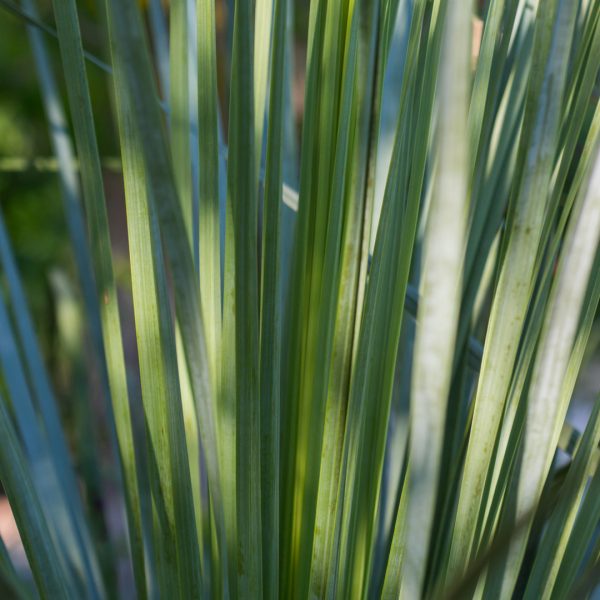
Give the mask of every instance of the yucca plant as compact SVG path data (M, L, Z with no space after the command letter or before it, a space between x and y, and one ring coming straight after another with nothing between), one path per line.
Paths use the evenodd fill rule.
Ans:
M594 322L600 296L600 3L594 0L358 0L311 0L308 26L305 87L298 157L292 93L292 4L285 0L237 0L230 5L231 45L218 54L215 0L151 0L143 8L131 0L101 0L96 14L106 42L104 59L90 53L82 40L76 0L53 0L54 26L41 16L35 0L1 0L0 5L27 26L55 157L83 307L72 299L63 330L73 332L80 311L97 364L128 532L126 550L97 526L103 518L90 496L90 478L100 498L106 488L93 464L88 479L75 469L46 358L41 352L5 224L0 220L2 291L0 295L0 476L26 551L35 587L0 544L0 586L6 596L62 598L147 597L174 598L586 598L600 578L600 399L581 434L565 420L579 373L594 349ZM124 185L132 300L139 367L125 362L102 167L88 77L90 69L103 70L110 87ZM67 98L61 95L48 45L58 43ZM130 588L115 585L111 572L117 560L134 574ZM473 44L473 19L483 19L483 36ZM89 411L90 389L76 399L78 410Z

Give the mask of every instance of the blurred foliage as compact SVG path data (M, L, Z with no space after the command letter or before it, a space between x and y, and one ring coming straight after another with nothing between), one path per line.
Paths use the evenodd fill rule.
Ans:
M49 280L50 270L57 268L67 273L70 280L75 281L72 251L67 232L57 173L28 169L21 171L4 168L0 170L0 201L36 326L46 356L51 356L56 343L56 332L53 301ZM26 28L17 18L3 10L0 14L0 79L2 86L0 97L0 159L27 159L51 156L52 152L40 93L40 89ZM104 74L92 65L89 69L90 84L96 104L97 132L102 153L114 155L116 151L114 132L110 111L102 107L109 107L108 86ZM101 30L95 23L97 19L95 2L82 2L81 7L82 29L86 45L93 52L102 54ZM60 65L57 42L48 37L47 46L54 65ZM52 24L51 2L43 1L40 17L44 23ZM61 71L56 67L59 84L64 87Z

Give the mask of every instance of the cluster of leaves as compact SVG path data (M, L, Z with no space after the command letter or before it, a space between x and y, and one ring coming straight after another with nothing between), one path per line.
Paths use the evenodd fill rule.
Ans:
M564 423L600 300L600 109L596 84L600 67L600 3L590 0L490 0L483 5L484 30L474 70L471 53L473 0L311 0L308 28L305 92L297 193L288 184L295 171L288 0L235 0L225 138L218 98L214 0L171 0L168 23L160 0L149 0L147 30L138 5L128 0L104 0L100 6L110 65L84 51L75 0L53 0L56 30L39 21L34 0L0 3L26 22L39 77L91 339L98 357L118 462L128 530L128 551L138 597L274 598L583 597L590 592L600 569L599 401L580 437ZM1 434L0 475L19 527L38 592L48 598L112 596L74 470L4 224L0 220L0 259L5 286L0 299ZM143 424L134 429L112 257L102 172L85 61L105 70L111 83L123 173ZM48 34L58 39L77 160L46 48ZM1 545L0 578L17 595L30 594ZM402 83L393 101L393 125L383 110L390 74ZM387 161L381 144L386 128L395 132ZM384 160L385 186L379 196L375 176ZM570 454L566 466L555 466L559 446Z

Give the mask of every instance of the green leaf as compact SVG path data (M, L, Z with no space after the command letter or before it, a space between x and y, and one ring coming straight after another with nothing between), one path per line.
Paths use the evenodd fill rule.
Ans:
M108 400L109 392L108 376L106 370L104 346L100 316L100 309L82 210L80 188L72 143L69 135L67 122L46 46L41 32L30 26L28 32L40 84L51 144L58 163L65 217L73 249L78 278L82 289L90 332L92 336L101 370L105 394ZM28 14L38 16L34 0L22 0L23 5ZM43 381L45 377L39 374L33 379Z
M600 470L597 470L589 485L588 489L570 534L567 546L564 550L564 556L556 575L554 587L552 593L557 597L570 594L573 598L581 595L580 585L588 583L590 589L597 584L598 564L598 541L592 551L588 564L589 568L584 569L579 581L576 580L586 553L589 549L600 517Z
M22 580L19 576L12 561L3 539L0 536L0 591L5 594L12 594L15 598L22 599L32 598L33 594L29 591Z
M275 50L270 51L274 42L272 38L276 35L274 19L275 0L256 0L254 8L253 49L253 58L254 121L255 141L254 145L255 151L256 172L258 177L262 160L264 131L265 125L265 109L269 84L269 65L272 69L272 59ZM284 21L281 25L283 31L286 25ZM275 75L283 79L283 73ZM271 65L268 57L271 56Z
M218 390L221 324L220 212L219 207L219 145L217 91L216 37L215 22L215 3L211 0L199 0L197 6L198 32L198 71L203 74L199 79L198 98L199 140L199 245L200 267L200 289L207 348L211 369L211 380L215 390Z
M50 36L58 40L58 34L56 30L43 22L36 16L29 13L24 10L11 0L0 0L0 7L11 13L24 22L31 26L36 28ZM111 72L110 66L90 52L83 50L85 59L107 73Z
M155 199L147 185L139 132L132 116L132 103L126 87L121 87L123 74L122 65L115 61L115 90L117 95L119 123L122 144L128 229L132 277L132 284L144 412L148 431L150 460L155 462L155 470L150 473L159 479L153 483L153 500L158 517L158 528L155 532L154 546L163 546L157 560L165 595L174 585L187 597L197 597L201 591L198 537L196 531L188 457L185 439L174 330L167 293L166 277L158 226L154 205ZM181 243L190 245L188 238Z
M14 411L19 433L22 438L37 494L45 500L43 507L45 518L68 567L68 583L74 591L78 586L87 586L92 594L99 597L104 593L99 567L86 523L83 519L82 508L65 449L59 439L50 444L37 416L25 369L4 299L0 296L0 330L2 334L2 343L0 347L0 362L4 380ZM39 397L44 417L51 417L49 429L52 432L52 411L56 409L50 399ZM0 221L0 237L4 264L9 250L4 225ZM30 351L35 340L26 339L25 343ZM25 310L26 304L18 308L21 324L23 320L21 309Z
M279 541L280 433L281 397L280 393L281 349L281 310L280 303L281 291L280 268L281 244L281 205L283 166L285 55L287 40L286 28L288 0L274 0L274 31L271 58L271 79L269 95L269 114L267 132L267 150L265 172L260 309L260 418L261 450L260 454L261 478L262 565L263 597L274 600L279 597Z
M470 83L469 63L470 57L471 1L455 3L447 13L438 86L439 101L438 128L436 139L437 157L434 173L433 192L428 212L421 277L420 301L417 322L412 381L410 419L410 470L408 486L407 526L402 576L401 597L412 598L419 596L423 586L437 493L436 484L440 474L444 436L444 420L451 380L454 348L462 287L462 271L468 210L469 144L466 132Z
M260 479L260 450L259 339L257 316L259 312L257 256L257 188L253 77L253 45L252 6L249 0L238 0L235 4L229 118L229 151L227 188L228 218L227 225L224 318L233 318L228 325L224 323L224 336L231 336L223 347L224 357L226 349L235 353L235 374L227 393L232 395L226 401L235 407L235 479L237 534L236 554L237 594L241 598L262 596L261 506L260 485L255 485Z
M408 471L401 489L400 499L394 521L394 526L391 545L388 556L384 580L381 595L381 600L396 600L400 595L402 570L404 562L404 556L406 549L406 528L407 524L406 511L408 500L408 477L410 474Z
M522 471L519 480L516 508L517 519L539 501L543 484L549 470L556 445L557 430L555 422L559 418L561 388L567 373L569 359L579 323L579 318L600 237L600 153L597 149L589 179L574 208L565 240L540 339L540 348L533 368L531 385L527 402L527 419L524 435L522 460L527 466L526 472ZM512 543L507 574L516 578L516 568L525 550L526 530Z
M75 3L71 0L53 3L63 67L67 82L67 90L77 149L80 161L82 183L91 252L97 289L111 396L123 475L134 573L140 594L145 597L145 575L139 497L125 365L123 353L121 329L111 254L111 247L102 176L78 19Z
M375 152L374 132L377 97L373 88L375 75L374 66L379 59L378 28L379 7L371 3L356 2L349 13L342 80L342 89L334 179L330 194L331 199L323 273L315 374L313 383L317 406L325 404L318 418L322 420L322 442L312 442L311 446L320 447L320 461L313 452L307 461L315 466L312 472L318 475L311 562L310 587L312 595L322 595L333 570L332 565L340 470L348 394L353 358L365 287L368 259L368 248L372 207L371 188L365 191ZM316 420L313 415L311 422L316 430Z
M475 398L475 409L461 486L453 537L449 568L452 576L457 576L466 564L473 550L473 540L487 472L490 465L493 444L500 422L525 316L531 293L535 259L542 230L544 215L548 201L553 160L557 145L560 114L571 36L575 20L576 4L568 2L560 2L557 10L555 35L546 66L543 59L548 33L552 29L554 14L552 10L544 10L538 15L537 38L534 48L534 59L540 60L544 70L543 84L536 84L541 77L534 68L530 85L529 103L536 102L535 120L531 126L531 139L526 131L522 133L523 149L522 172L515 187L515 198L500 275L496 288L487 332L481 371Z
M191 103L188 67L190 36L188 14L188 0L173 0L170 4L170 16L169 20L170 30L170 88L169 117L172 161L175 181L189 243L191 247L194 241L193 226L193 200L192 177L191 144Z
M0 469L2 484L7 494L16 521L38 590L42 598L68 598L73 591L68 588L69 577L62 562L47 524L46 517L41 507L39 498L35 490L31 471L19 443L6 406L4 398L0 397L0 435L3 441L0 453Z
M118 70L115 90L120 113L132 119L131 127L137 138L136 142L147 189L160 229L160 239L154 231L153 238L162 240L173 287L177 320L179 324L196 408L197 419L207 472L211 505L214 514L218 569L222 574L226 573L227 565L215 423L208 358L205 344L197 277L174 182L173 174L161 120L161 114L150 64L147 43L136 5L122 5L116 0L107 0L107 9L113 67ZM185 463L185 473L181 462L185 447L180 436L176 444L173 438L177 472L183 485L189 476L189 464ZM176 405L169 407L173 427L169 433L175 437L179 420ZM182 490L182 507L188 515L189 494ZM180 559L196 564L194 553ZM132 141L122 132L124 143ZM152 251L159 252L154 242ZM166 307L166 300L158 300Z
M572 536L574 523L579 516L580 504L588 479L588 473L594 457L594 451L600 441L600 402L596 402L580 445L567 474L562 494L545 530L525 591L525 598L537 598L549 595L561 581L557 578L559 570L563 570L563 576L572 578L576 571L571 565L571 573L562 565L576 554L566 554L569 540ZM592 489L588 489L587 494L594 494L593 485ZM588 511L584 510L583 515Z
M419 78L420 72L437 73L442 32L439 3L433 7L429 29L422 30L424 4L417 3L414 9L396 139L367 289L350 393L340 488L336 557L337 577L332 579L330 585L337 585L341 594L347 597L363 594L372 565L371 557L377 504L381 479L384 447L403 308L403 299L407 289L411 252L414 243L423 183L432 115L434 81ZM428 34L433 42L419 55L419 47ZM408 156L412 157L411 176L408 180ZM397 200L400 190L402 201Z
M341 307L342 261L357 260L356 256L350 257L349 248L343 244L343 231L350 218L348 176L352 171L352 135L357 117L357 64L359 41L358 37L360 17L359 5L352 3L348 15L348 33L345 46L336 148L329 199L330 207L327 219L327 234L322 265L321 299L319 303L315 355L312 384L313 406L310 416L312 428L306 463L318 465L319 453L321 457L320 469L311 469L310 477L318 479L318 494L311 494L312 484L308 489L309 495L305 501L304 526L310 528L314 520L314 535L305 535L301 547L300 577L303 578L305 565L310 559L310 596L323 598L332 568L332 548L335 524L336 493L339 481L337 476L341 455L341 438L343 423L344 400L340 392L328 394L328 384L333 383L330 391L344 379L343 373L350 358L346 355L346 364L340 363L340 357L333 354L339 347L334 348L336 318ZM353 315L349 315L351 322L345 325L350 329L347 335L353 336ZM348 283L353 290L356 284L351 279Z

